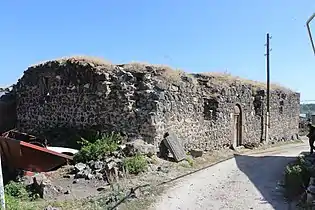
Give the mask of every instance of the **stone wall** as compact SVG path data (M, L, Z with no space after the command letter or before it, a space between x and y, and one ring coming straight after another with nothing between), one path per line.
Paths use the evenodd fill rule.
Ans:
M208 75L193 75L193 77L186 77L179 85L166 89L162 92L164 97L159 103L157 114L160 120L157 124L158 132L157 141L163 138L164 132L174 131L183 141L184 146L188 150L192 148L207 150L217 149L233 144L233 114L236 105L241 109L242 126L240 129L242 133L242 144L251 143L258 143L265 138L264 126L265 122L266 104L266 92L262 84L235 78L229 78L229 75L222 74L214 76ZM297 138L299 119L299 109L300 95L280 87L273 86L270 99L270 118L269 141L277 141ZM207 111L212 110L212 113Z
M186 149L197 148L208 150L216 149L233 144L234 127L233 122L233 114L236 105L241 109L241 128L242 144L250 142L260 142L264 135L264 114L266 110L266 99L263 84L238 78L235 78L225 74L200 74L194 75L172 70L167 67L133 63L124 65L114 65L90 58L68 58L43 63L29 68L25 72L24 76L19 80L16 86L18 127L23 131L35 134L57 127L63 127L88 128L93 126L103 131L119 131L124 133L130 138L142 138L148 142L157 145L162 141L164 135L168 132L175 132L181 139ZM290 138L298 133L299 111L299 94L280 87L272 86L270 106L270 140L278 140Z
M18 125L20 130L38 135L57 127L64 128L70 128L87 129L92 127L95 129L107 131L118 131L128 134L129 137L141 135L149 141L154 138L155 133L155 129L150 122L150 118L155 109L155 94L152 90L152 81L139 71L133 71L134 65L126 66L131 70L128 72L124 71L122 67L104 63L99 63L96 61L88 63L83 60L73 60L61 60L49 62L28 68L24 75L16 85L17 101Z
M16 110L15 95L10 92L4 91L0 91L0 134L11 129L15 128L16 122Z

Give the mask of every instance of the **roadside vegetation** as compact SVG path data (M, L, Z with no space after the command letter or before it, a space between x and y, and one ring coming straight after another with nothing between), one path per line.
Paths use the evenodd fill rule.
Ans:
M172 162L158 158L157 156L149 156L145 154L135 152L133 155L125 154L124 147L125 143L123 137L116 133L112 133L104 135L95 135L83 138L79 141L81 148L74 158L74 164L83 164L87 166L92 162L101 162L112 166L120 172L123 176L118 176L118 179L110 179L107 186L103 187L104 188L99 195L91 198L83 198L72 200L58 200L54 201L42 199L38 192L27 186L19 182L11 182L6 185L5 191L6 203L7 209L18 210L44 209L49 206L57 208L69 210L80 209L110 209L123 200L124 200L119 209L146 209L164 189L168 182L171 182L175 177L179 177L192 172L210 164L233 156L233 150L219 151L215 151L212 153L205 153L202 157L194 158L188 152L186 160L179 163ZM300 170L290 166L288 172L288 182L294 182L293 175ZM149 187L141 188L137 189L137 186L141 186L149 184ZM92 166L90 169L94 170ZM113 159L115 164L113 165Z
M310 178L315 176L315 168L314 164L315 158L311 155L300 155L297 160L291 163L286 167L284 175L285 175L284 182L284 190L285 188L284 194L288 201L295 203L299 209L306 209L310 208L310 207L307 201L307 189L310 183Z
M295 161L287 166L286 165L284 182L285 192L285 196L290 200L296 198L305 192L305 187L307 187L310 179L311 175L314 175L314 170L311 164L306 160L304 156L299 156L296 161Z

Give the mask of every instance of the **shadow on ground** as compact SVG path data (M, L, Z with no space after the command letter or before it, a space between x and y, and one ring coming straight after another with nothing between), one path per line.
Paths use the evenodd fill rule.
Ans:
M260 193L262 196L261 203L269 203L273 208L277 210L288 209L292 208L290 204L285 201L283 193L283 189L280 184L283 179L283 175L286 165L295 160L296 160L296 157L276 156L257 156L239 155L235 155L235 160L238 167L249 179Z

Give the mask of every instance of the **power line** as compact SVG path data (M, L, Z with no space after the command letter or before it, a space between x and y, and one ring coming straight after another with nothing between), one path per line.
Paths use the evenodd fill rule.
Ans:
M309 37L313 51L313 52L315 56L315 47L311 31L310 26L311 21L314 19L315 15L315 13L313 13L313 15L307 20L306 24Z

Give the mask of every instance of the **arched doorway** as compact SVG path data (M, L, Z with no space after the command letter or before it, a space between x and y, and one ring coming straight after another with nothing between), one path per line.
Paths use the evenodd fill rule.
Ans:
M234 147L238 147L242 145L242 112L241 108L238 104L234 106L233 121L233 141Z

